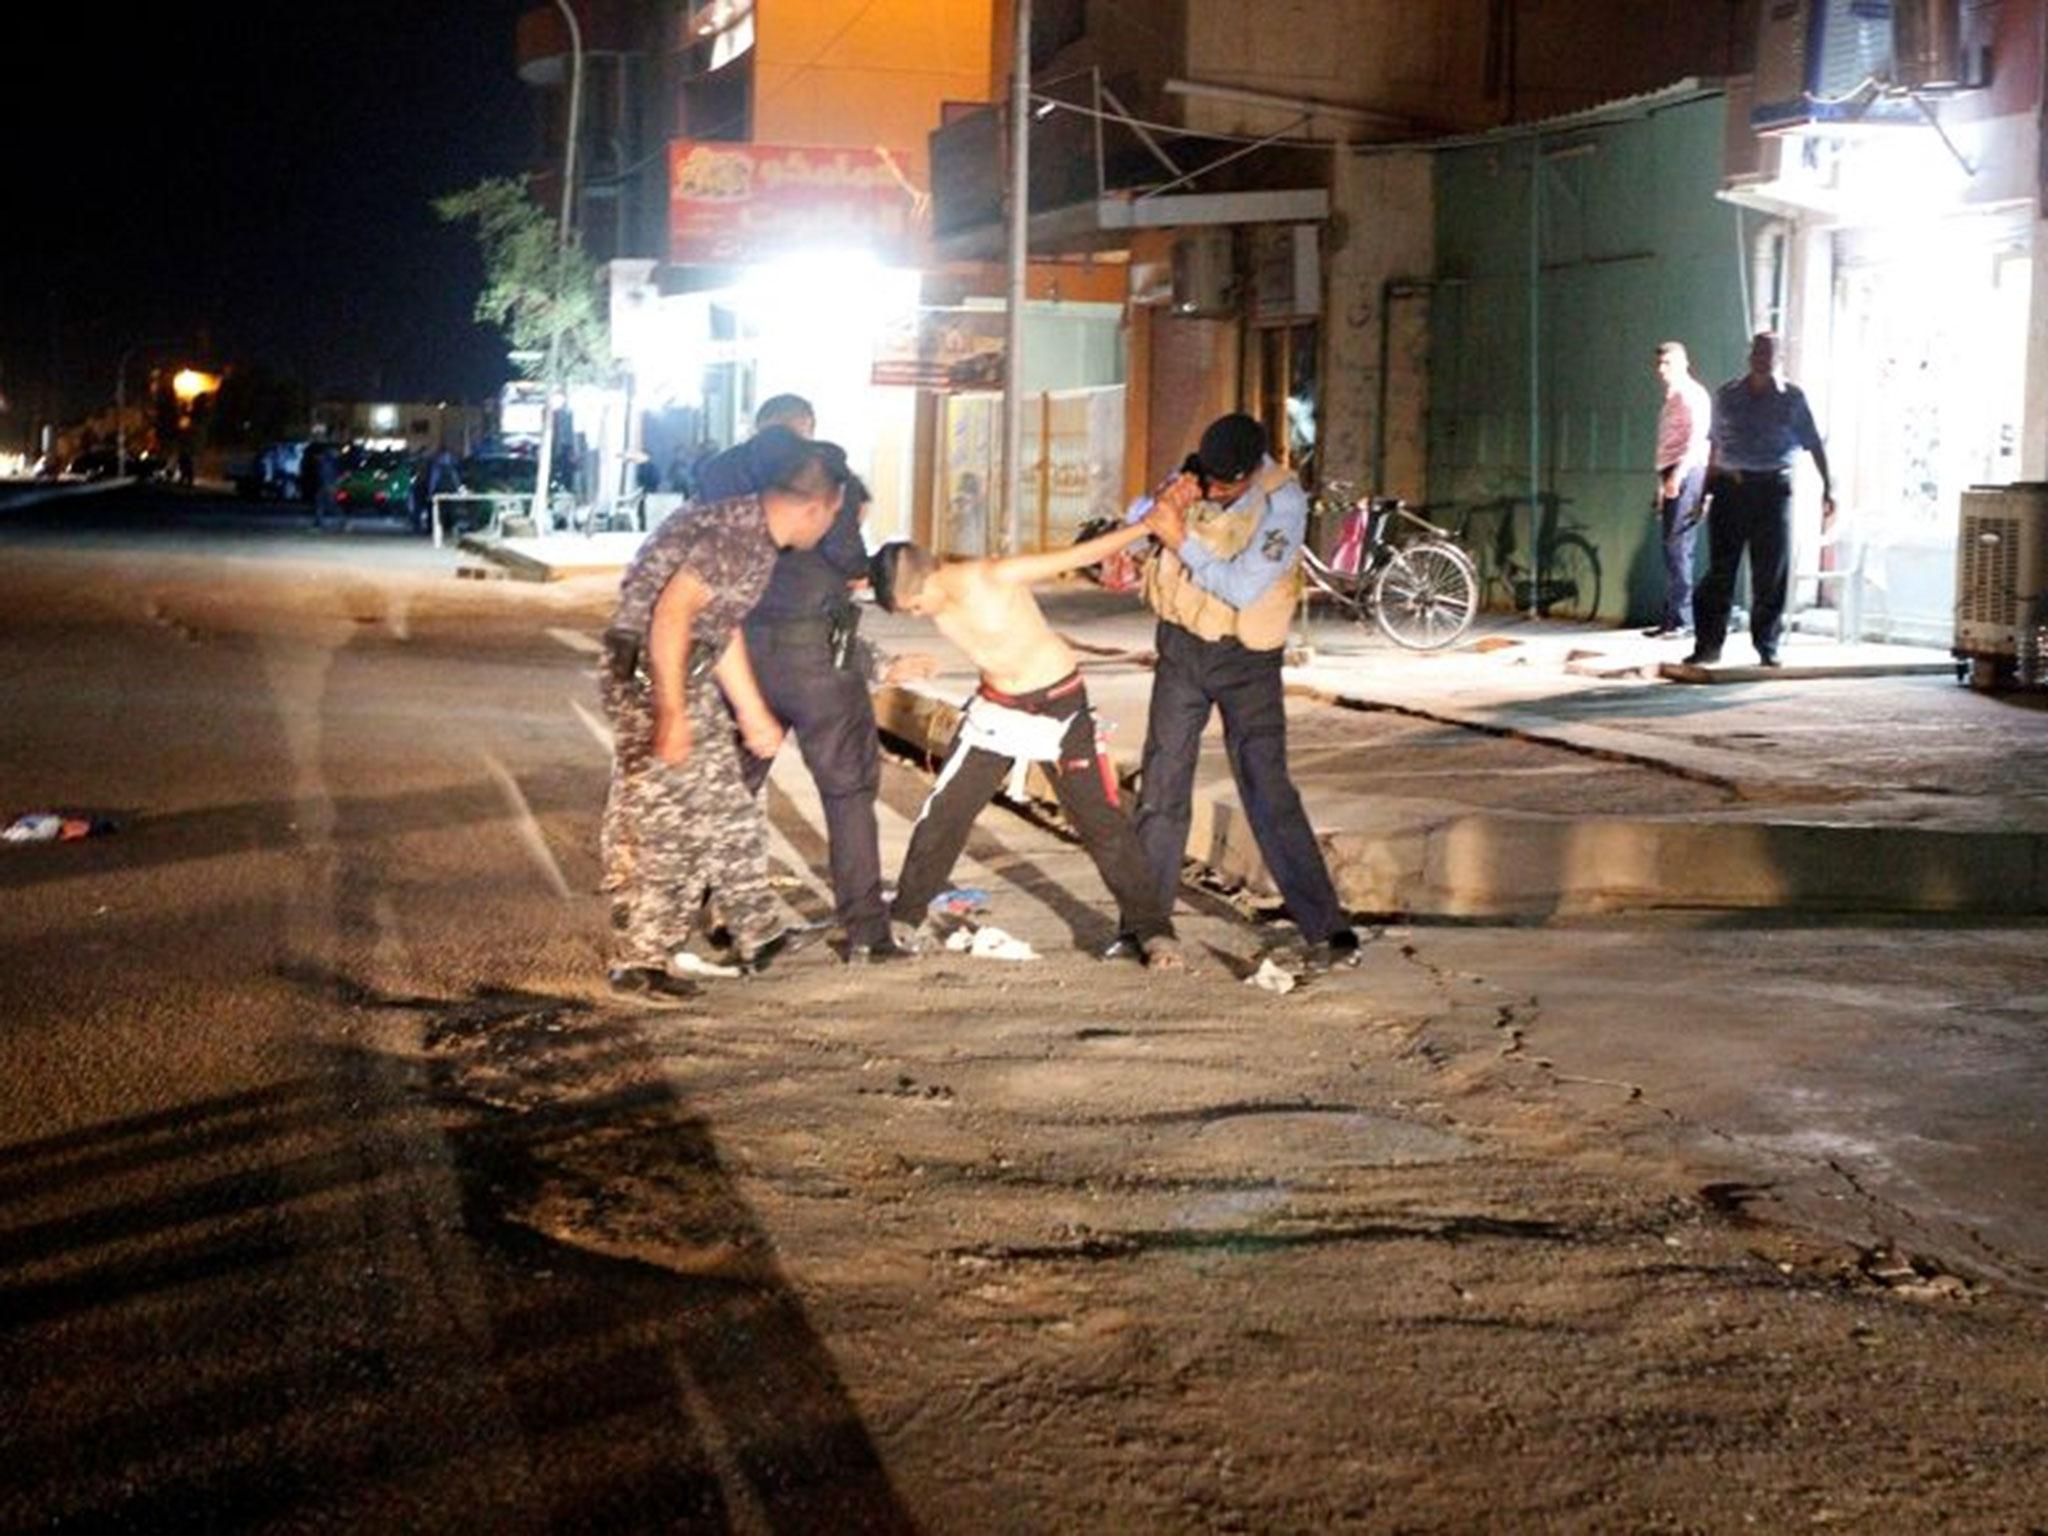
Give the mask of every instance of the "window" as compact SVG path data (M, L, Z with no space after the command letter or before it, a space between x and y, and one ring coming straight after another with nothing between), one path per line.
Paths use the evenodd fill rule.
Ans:
M1306 485L1315 480L1319 398L1319 326L1312 321L1289 324L1253 328L1247 350L1246 409L1264 424L1275 460L1292 467Z

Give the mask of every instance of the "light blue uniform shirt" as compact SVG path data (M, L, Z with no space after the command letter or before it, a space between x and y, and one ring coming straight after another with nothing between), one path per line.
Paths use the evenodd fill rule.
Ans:
M1308 498L1297 481L1290 479L1269 495L1265 510L1243 550L1231 557L1220 556L1190 533L1176 552L1199 587L1240 611L1261 597L1274 583L1293 572L1307 530ZM1126 522L1140 521L1152 508L1153 498L1146 495L1133 504ZM1255 473L1254 480L1265 477L1275 467L1268 457ZM1256 492L1253 488L1232 505L1233 509Z

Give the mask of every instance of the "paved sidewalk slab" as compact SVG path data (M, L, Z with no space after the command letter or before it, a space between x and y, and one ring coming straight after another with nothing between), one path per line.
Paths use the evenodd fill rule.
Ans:
M1355 911L1519 920L1650 910L1935 914L2009 919L2048 913L2048 801L1999 798L1994 775L1951 797L1934 793L1971 749L1941 731L1926 733L1926 763L1900 756L1896 716L1921 708L1978 708L1927 681L1928 653L1850 658L1833 674L1817 641L1811 671L1768 671L1756 690L1714 689L1739 708L1787 715L1804 729L1854 727L1828 691L1910 686L1850 752L1785 754L1768 732L1672 728L1668 712L1699 694L1655 679L1662 643L1576 627L1523 625L1489 633L1460 651L1419 656L1318 627L1303 665L1290 668L1290 760L1345 903ZM1150 689L1151 620L1133 605L1081 589L1045 593L1046 610L1079 651L1120 772L1135 776ZM1270 890L1213 723L1198 776L1188 858L1227 880ZM877 701L884 729L923 753L943 754L972 681L958 657L952 673L923 688L884 690ZM946 651L926 627L876 613L869 630L895 648ZM1621 683L1568 670L1588 654L1630 661L1647 653L1647 667Z
M546 582L622 572L646 538L645 533L631 532L570 533L528 537L493 538L473 534L462 537L458 547L502 567L518 579Z

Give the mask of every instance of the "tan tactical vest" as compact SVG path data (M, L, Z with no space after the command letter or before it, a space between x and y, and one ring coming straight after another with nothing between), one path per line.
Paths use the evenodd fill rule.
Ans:
M1208 641L1234 638L1248 650L1280 650L1286 642L1299 589L1299 557L1291 569L1242 611L1202 588L1173 550L1161 547L1148 563L1144 584L1145 601L1158 616ZM1228 510L1204 501L1191 509L1187 533L1222 558L1233 558L1248 546L1272 494L1294 478L1286 468L1275 465L1256 478L1251 488Z

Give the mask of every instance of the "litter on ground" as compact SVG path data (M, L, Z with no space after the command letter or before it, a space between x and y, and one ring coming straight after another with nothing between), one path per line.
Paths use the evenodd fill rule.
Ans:
M968 954L972 957L1013 961L1029 961L1041 958L1030 944L1009 934L1000 928L985 926L973 929L963 928L955 930L945 941L947 951Z
M1262 960L1256 972L1246 978L1247 983L1268 991L1283 995L1295 989L1299 983L1299 979L1294 973L1279 965L1269 957Z
M69 817L53 812L35 812L21 815L0 832L0 841L18 844L57 841L75 841L114 830L113 822L87 817Z

